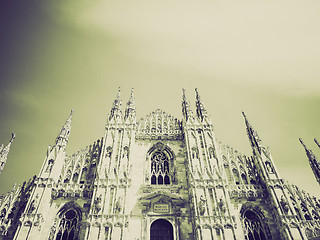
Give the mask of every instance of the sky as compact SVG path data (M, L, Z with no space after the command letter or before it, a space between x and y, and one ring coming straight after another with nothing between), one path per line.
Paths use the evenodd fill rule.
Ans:
M244 111L265 145L269 147L281 177L314 195L320 197L320 189L309 166L307 156L298 140L300 136L320 160L320 150L313 141L313 137L320 139L320 70L320 2L315 0L304 1L292 0L198 0L107 0L61 0L49 1L31 0L27 1L3 0L0 5L0 143L7 144L13 131L17 136L12 144L7 163L0 177L0 194L9 191L15 182L19 184L39 173L48 145L53 145L56 137L70 112L74 107L71 136L66 150L69 155L103 137L107 117L120 86L123 106L129 98L131 88L135 88L136 108L138 120L159 107L181 120L182 87L186 89L187 97L195 111L195 98L194 87L198 89L205 106L212 119L216 138L244 154L252 155L241 111Z

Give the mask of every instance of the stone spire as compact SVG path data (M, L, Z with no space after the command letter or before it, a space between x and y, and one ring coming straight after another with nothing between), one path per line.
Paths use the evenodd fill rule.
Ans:
M303 146L306 152L308 159L309 159L309 163L317 181L320 185L320 163L315 156L311 150L307 148L302 139L300 138L299 137L300 142ZM318 144L316 140L315 138L316 143Z
M208 115L203 103L201 100L200 96L198 92L197 88L195 88L196 96L196 102L197 114L198 118L202 121L205 119L207 119Z
M316 138L314 138L314 140L318 147L320 148L320 145Z
M65 148L68 142L71 130L71 126L72 118L74 110L75 109L72 109L69 116L64 125L61 129L61 130L58 136L57 135L55 146L61 148Z
M128 119L134 121L135 121L136 117L135 102L134 93L134 89L132 88L131 90L130 99L128 100L125 112L125 117L126 121Z
M122 110L121 112L122 101L120 99L120 86L118 89L118 94L116 98L113 103L113 104L109 117L109 121L113 121L112 120L116 121L122 118Z
M187 121L191 119L195 119L193 117L193 113L190 107L190 103L186 98L185 94L185 90L183 87L182 91L183 89L183 94L182 107L182 111L184 119Z
M261 148L261 143L260 145L261 140L258 135L258 133L254 130L252 126L248 120L244 112L242 112L242 113L244 117L247 130L247 132L249 139L251 143L252 148L257 148L260 154Z
M0 175L6 163L11 144L15 138L15 133L12 133L12 135L11 139L6 147L5 148L2 144L0 147Z

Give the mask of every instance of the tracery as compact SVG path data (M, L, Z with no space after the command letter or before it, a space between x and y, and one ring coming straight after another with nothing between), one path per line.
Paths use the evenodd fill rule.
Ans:
M58 224L57 232L55 240L76 240L78 236L79 230L79 225L80 217L78 212L74 209L69 209L63 213L60 218L60 220Z
M259 216L253 211L251 210L246 210L243 214L243 223L244 227L246 240L266 240L266 232L264 227Z
M152 155L151 160L151 184L154 185L160 185L164 184L166 185L170 184L170 167L169 160L167 156L164 152L160 151L157 151Z

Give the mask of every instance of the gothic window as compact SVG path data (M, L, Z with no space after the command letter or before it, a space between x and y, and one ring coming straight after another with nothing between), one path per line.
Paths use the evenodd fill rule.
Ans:
M61 214L59 223L58 223L57 227L57 231L56 235L55 240L74 240L78 239L79 229L79 223L81 219L81 215L80 217L81 212L80 211L73 208L69 209L68 209Z
M244 227L245 234L246 240L265 240L270 238L271 237L267 238L267 234L265 229L263 225L259 216L253 211L248 209L243 213L242 219Z
M164 152L160 151L157 151L152 155L151 160L151 184L154 185L161 185L165 184L166 185L170 184L170 167L169 160L167 156Z

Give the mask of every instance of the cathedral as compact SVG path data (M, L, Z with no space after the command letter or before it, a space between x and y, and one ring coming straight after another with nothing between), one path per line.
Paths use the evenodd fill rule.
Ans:
M183 89L182 102L182 119L177 118L158 108L140 120L136 119L135 97L133 89L124 108L120 96L120 89L114 101L101 139L75 153L67 154L65 150L71 131L73 109L63 126L53 145L49 146L38 175L20 185L15 185L11 191L0 199L0 239L29 240L215 240L297 240L320 239L320 201L281 178L268 149L262 142L257 133L243 112L249 143L252 148L252 155L248 156L216 140L213 125L197 90L195 92L196 109L192 109ZM313 153L307 148L301 140L317 179L320 180L320 165ZM1 159L6 159L13 137L7 147L1 147Z

